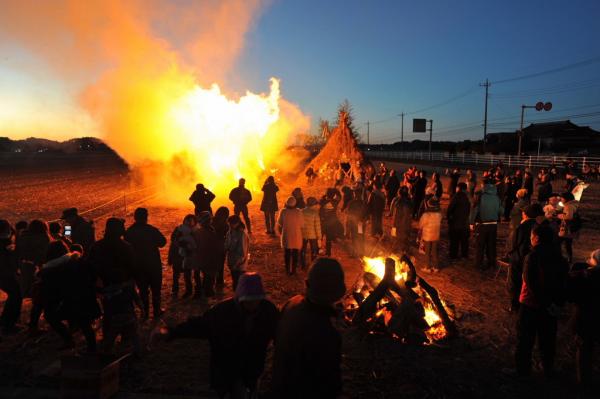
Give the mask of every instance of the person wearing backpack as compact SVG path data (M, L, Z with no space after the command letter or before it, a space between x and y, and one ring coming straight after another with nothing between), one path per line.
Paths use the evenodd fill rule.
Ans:
M561 222L558 235L559 235L561 250L564 244L566 253L566 257L569 263L572 263L573 253L572 245L574 239L578 237L582 224L580 216L578 211L579 203L570 192L561 193L561 198L564 206L561 213L557 214Z

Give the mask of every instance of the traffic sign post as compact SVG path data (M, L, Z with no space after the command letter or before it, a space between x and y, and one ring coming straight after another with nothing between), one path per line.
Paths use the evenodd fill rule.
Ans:
M521 108L521 119L520 128L518 136L518 150L517 155L520 156L522 149L522 141L524 133L523 129L524 121L524 114L526 108L534 108L538 111L550 111L553 106L551 102L545 102L539 101L534 106L522 105ZM538 154L540 150L539 145L541 143L538 143Z

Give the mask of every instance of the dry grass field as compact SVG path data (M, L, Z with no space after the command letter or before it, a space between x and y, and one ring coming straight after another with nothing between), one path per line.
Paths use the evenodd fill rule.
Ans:
M557 360L558 378L550 383L544 382L539 374L530 383L516 382L510 373L515 342L515 317L504 310L508 303L504 272L496 278L495 271L481 274L471 262L444 264L442 272L428 277L428 281L437 288L444 300L454 308L460 336L446 342L423 346L404 345L388 337L367 334L338 320L344 339L343 374L346 398L502 398L522 396L560 398L575 397L573 337L568 324L571 309L567 305L561 318ZM0 172L3 194L0 200L0 216L13 222L35 218L56 219L64 207L75 206L82 210L90 209L138 188L124 172L84 169L60 171L30 171L20 174ZM208 346L205 342L185 340L168 344L161 342L152 342L141 361L130 361L124 364L121 374L121 387L124 392L135 394L156 394L162 397L211 397L208 388ZM0 394L20 387L28 399L58 394L59 340L51 331L41 336L33 338L24 333L0 340ZM251 269L262 273L270 298L280 306L290 297L303 291L305 275L286 276L283 269L283 255L277 238L266 236L257 196L250 210L255 232L251 239ZM592 249L600 247L600 191L595 183L583 194L582 213L585 223L581 238L574 244L576 259L583 259ZM163 300L167 312L163 321L175 323L202 312L216 300L205 303L194 300L172 300L170 295L171 269L164 265ZM150 209L150 221L167 236L191 208L163 206L159 198L139 202ZM349 287L362 272L361 260L349 257L344 243L334 245L334 254L344 266ZM123 215L123 204L117 201L110 206L90 213L100 230L108 214ZM391 252L388 241L377 244L371 240L368 246L374 255L385 255ZM148 337L160 321L149 321L141 326L144 337ZM444 261L447 257L447 238L444 226L440 257ZM320 195L324 188L317 185L306 189L307 195ZM268 389L270 366L269 360L262 388ZM291 190L284 186L279 197L280 204ZM24 306L22 322L28 319L29 302ZM421 256L412 248L420 271ZM507 235L504 223L500 231L501 240ZM147 193L140 193L134 201L144 200ZM448 199L444 198L441 205L446 208ZM166 262L166 247L161 254Z

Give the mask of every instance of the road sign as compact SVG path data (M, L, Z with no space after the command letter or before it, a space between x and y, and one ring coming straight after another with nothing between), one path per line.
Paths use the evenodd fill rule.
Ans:
M542 111L544 108L544 103L540 101L536 103L535 108L538 111Z
M546 102L543 107L545 111L550 111L552 108L552 103L550 102Z
M413 119L413 132L416 133L421 133L426 132L426 119Z

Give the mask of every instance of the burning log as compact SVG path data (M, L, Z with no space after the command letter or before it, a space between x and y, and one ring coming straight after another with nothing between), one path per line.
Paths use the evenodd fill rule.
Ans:
M415 268L410 258L404 255L401 259L386 258L384 263L382 258L365 258L366 265L364 274L358 290L352 295L359 307L351 306L352 312L351 320L353 324L367 327L373 332L382 330L407 342L422 343L456 334L456 328L436 290L426 281L418 276ZM396 262L404 267L396 270ZM365 296L366 291L371 292Z

